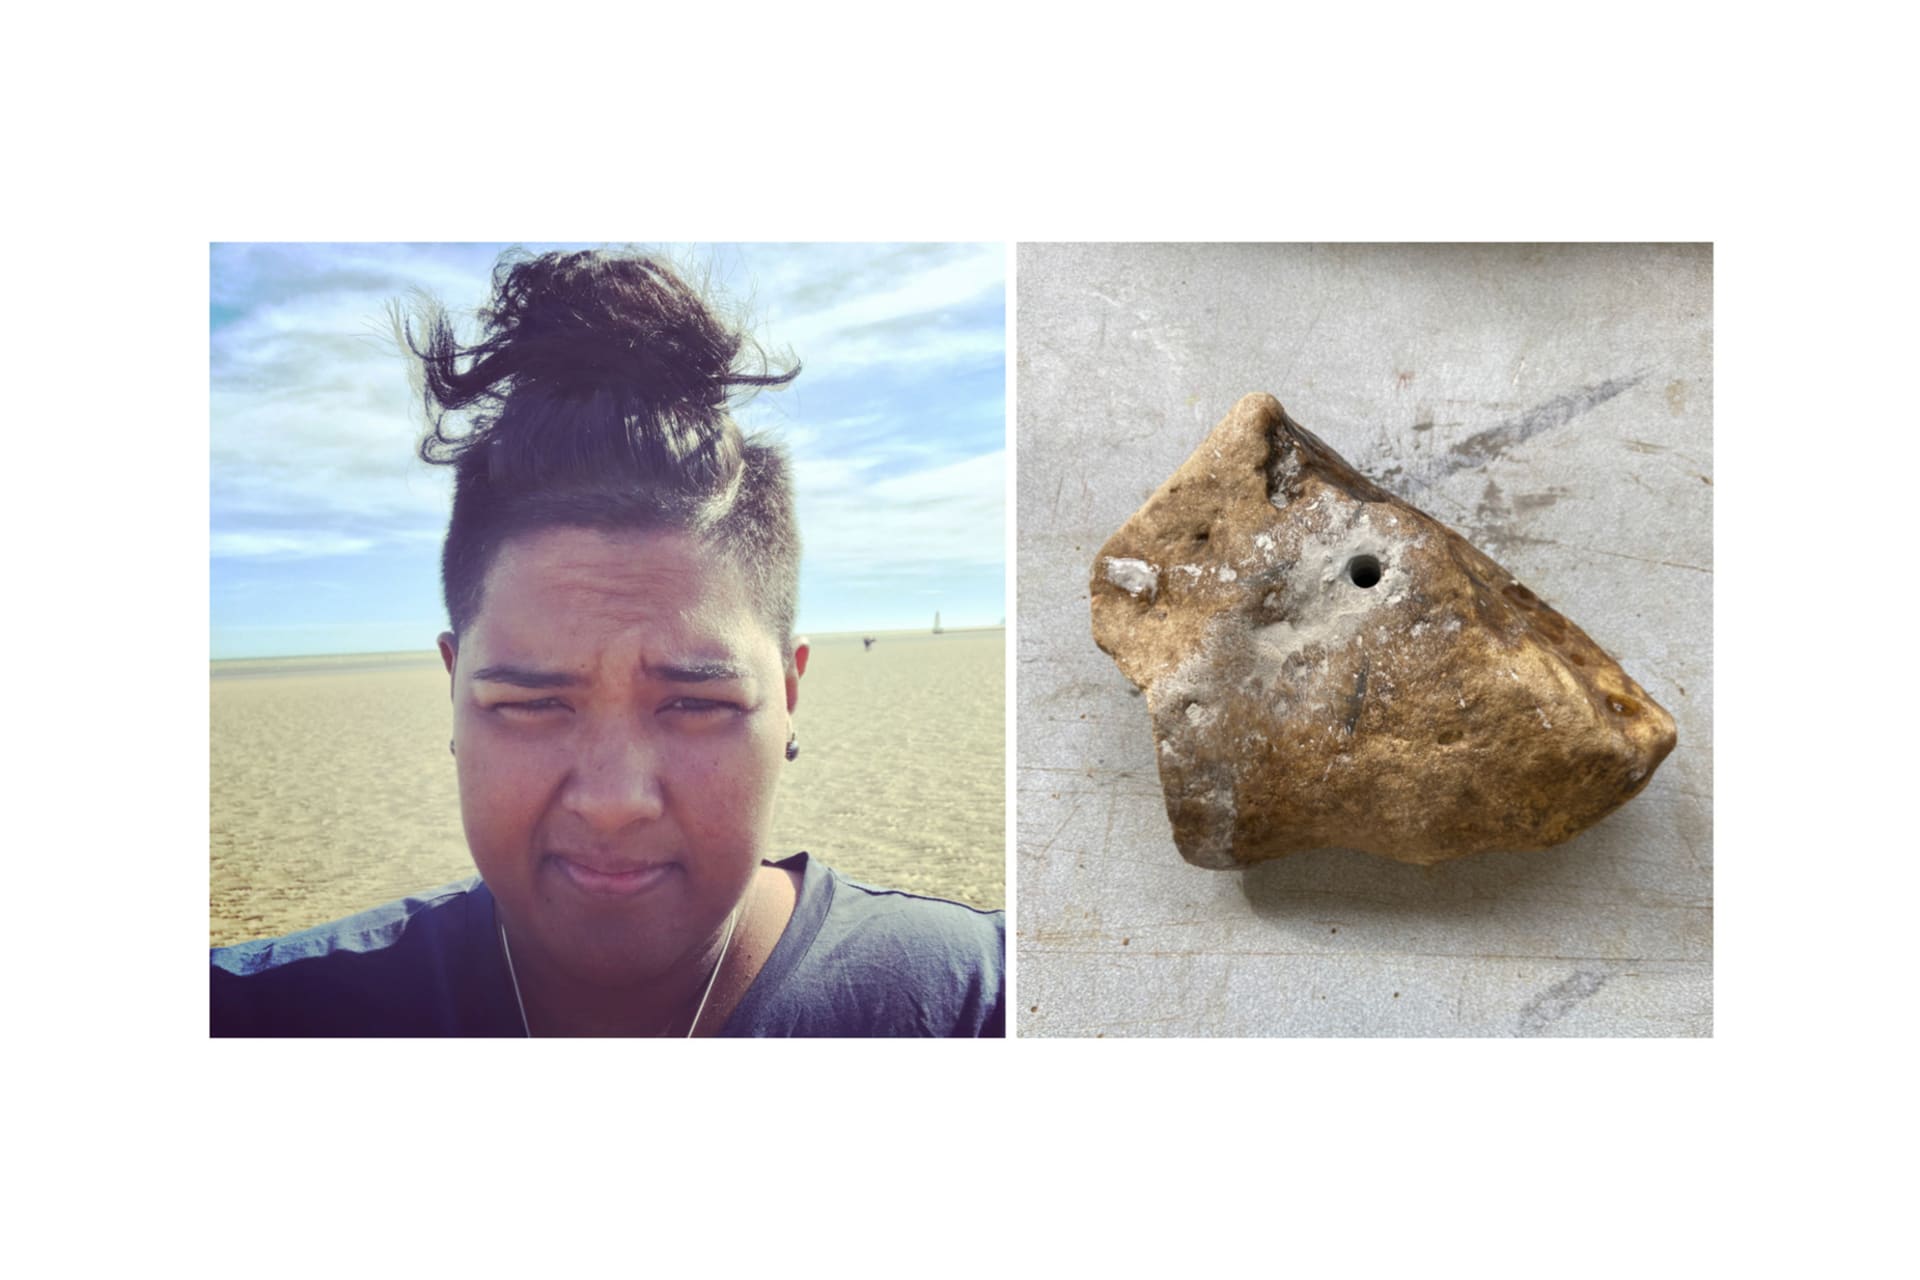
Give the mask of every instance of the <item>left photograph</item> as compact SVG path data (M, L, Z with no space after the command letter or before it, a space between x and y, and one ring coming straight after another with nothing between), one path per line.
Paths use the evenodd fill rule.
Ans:
M213 244L210 255L210 1031L213 1036L583 1037L997 1037L1005 1035L1005 246L997 245Z

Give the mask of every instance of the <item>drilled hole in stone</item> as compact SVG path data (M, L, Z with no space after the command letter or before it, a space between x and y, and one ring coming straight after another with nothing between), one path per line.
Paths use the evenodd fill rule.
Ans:
M1438 745L1445 746L1458 742L1464 736L1460 730L1445 730L1437 738Z
M1380 561L1372 555L1361 555L1351 558L1346 567L1346 573L1352 583L1359 588L1372 588L1381 580L1382 572Z
M1210 534L1209 530L1202 529L1195 532L1192 539L1196 543L1205 543L1209 540Z

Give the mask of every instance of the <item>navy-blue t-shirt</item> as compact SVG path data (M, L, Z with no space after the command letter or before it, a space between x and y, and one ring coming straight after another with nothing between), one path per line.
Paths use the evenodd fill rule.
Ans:
M524 1032L496 931L493 898L476 877L295 934L214 949L211 954L211 1029L213 1036L522 1036ZM1005 912L985 912L956 903L856 884L803 853L770 864L802 873L793 917L763 968L718 1034L728 1037L1005 1036Z

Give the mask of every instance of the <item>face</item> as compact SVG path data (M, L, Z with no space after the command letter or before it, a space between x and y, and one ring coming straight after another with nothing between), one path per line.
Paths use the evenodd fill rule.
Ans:
M457 642L441 639L453 686L454 734L463 820L471 852L505 919L515 946L579 982L614 985L648 981L707 948L744 892L763 851L806 652L802 645L787 666L775 636L753 609L740 571L693 539L679 534L552 529L514 539L501 548L487 576L479 614Z

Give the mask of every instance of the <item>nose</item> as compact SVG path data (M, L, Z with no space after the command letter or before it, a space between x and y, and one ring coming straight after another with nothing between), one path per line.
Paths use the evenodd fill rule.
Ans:
M575 755L562 793L562 807L597 832L612 834L634 824L656 820L664 815L665 795L662 772L665 762L664 745L650 740L628 723L585 727L576 739Z

